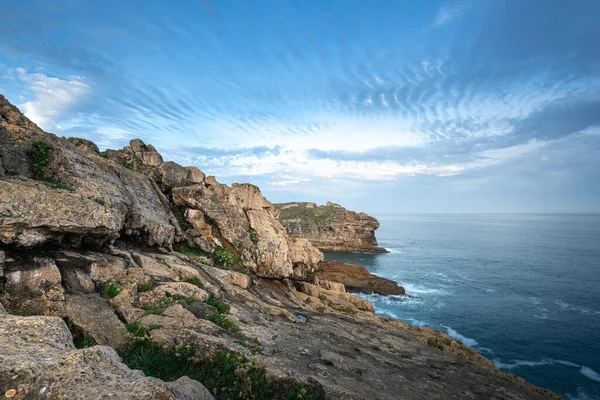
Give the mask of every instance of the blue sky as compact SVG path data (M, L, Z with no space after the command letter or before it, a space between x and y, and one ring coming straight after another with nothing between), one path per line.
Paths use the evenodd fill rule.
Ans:
M86 137L104 148L120 148L136 136L156 146L166 159L197 166L223 182L253 182L272 201L334 201L354 209L375 213L394 212L600 212L600 1L569 2L560 0L490 1L221 0L133 1L0 1L0 92L43 128L58 135Z

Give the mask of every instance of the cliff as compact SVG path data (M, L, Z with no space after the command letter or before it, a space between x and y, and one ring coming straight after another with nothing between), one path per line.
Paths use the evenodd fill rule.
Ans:
M380 225L377 219L366 214L347 210L339 205L329 202L324 206L318 206L314 203L297 202L293 203L287 203L273 204L280 212L279 219L286 229L290 237L309 239L312 245L323 251L337 251L383 253L387 252L384 248L378 247L375 231Z
M0 351L0 393L15 399L95 399L113 397L123 399L283 399L292 398L319 399L478 398L541 399L555 396L516 377L501 373L490 361L441 332L374 315L372 304L346 292L344 285L317 277L322 254L305 239L289 237L277 218L277 211L261 194L259 188L248 184L222 185L196 168L165 162L155 148L136 139L123 149L100 153L94 143L81 139L67 139L43 132L0 95Z
M322 261L319 265L317 276L322 280L337 282L343 284L348 292L359 292L369 294L374 293L384 295L405 295L405 289L393 281L371 274L365 267L352 263L347 264L340 261Z

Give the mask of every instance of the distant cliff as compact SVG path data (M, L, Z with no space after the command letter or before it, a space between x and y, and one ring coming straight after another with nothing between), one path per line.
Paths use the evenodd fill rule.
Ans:
M318 206L314 203L308 202L287 203L273 204L281 212L279 219L290 237L309 239L312 245L323 251L341 251L382 253L386 252L385 248L378 247L375 231L380 225L377 219L366 214L347 210L338 204L327 202L325 206Z

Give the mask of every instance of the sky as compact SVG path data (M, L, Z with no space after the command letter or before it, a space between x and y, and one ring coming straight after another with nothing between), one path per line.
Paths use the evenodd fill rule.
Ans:
M166 1L0 0L0 92L43 129L65 137L75 136L94 140L101 149L122 147L135 137L155 146L165 159L196 166L225 183L252 182L273 202L296 201L335 202L352 209L373 213L421 213L600 212L600 2L592 0L389 1L385 0L180 0Z

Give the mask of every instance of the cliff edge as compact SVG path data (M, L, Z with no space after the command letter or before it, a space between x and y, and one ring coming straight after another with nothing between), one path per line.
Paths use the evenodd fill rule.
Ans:
M279 219L286 229L290 237L309 239L312 245L323 251L384 253L388 251L378 246L375 231L380 225L377 219L364 213L350 211L337 204L328 202L323 206L318 206L314 203L307 202L275 203L274 208L280 211Z
M375 315L372 303L349 294L343 284L322 279L317 275L323 256L307 239L290 237L277 218L278 211L263 197L258 187L248 184L223 185L197 168L164 161L156 149L135 138L124 149L100 152L96 145L84 139L59 137L42 131L0 95L0 340L0 396L16 399L198 399L408 399L453 399L476 398L534 399L559 398L552 393L534 386L517 377L501 373L492 362L442 332Z

